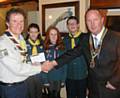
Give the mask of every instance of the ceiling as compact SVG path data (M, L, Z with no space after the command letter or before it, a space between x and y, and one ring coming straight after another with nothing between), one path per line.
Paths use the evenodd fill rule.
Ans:
M0 0L0 6L11 4L14 4L23 2L34 1L38 2L38 0Z

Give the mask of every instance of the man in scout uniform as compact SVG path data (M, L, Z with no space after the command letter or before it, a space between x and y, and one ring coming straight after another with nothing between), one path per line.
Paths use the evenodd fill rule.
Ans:
M25 16L24 11L18 8L13 8L9 10L6 15L6 24L8 28L0 38L0 97L3 98L28 98L27 93L27 91L25 81L29 76L34 75L39 73L43 70L41 66L40 65L36 66L33 66L29 64L27 64L26 59L26 47L25 42L21 34L24 28L24 22Z

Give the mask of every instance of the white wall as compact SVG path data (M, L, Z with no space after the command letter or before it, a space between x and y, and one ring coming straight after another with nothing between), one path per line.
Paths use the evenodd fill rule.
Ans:
M90 0L80 0L80 10L79 15L80 13L79 17L80 16L79 18L80 22L80 30L83 32L87 32L85 22L85 14L86 10L90 7Z
M41 4L49 4L54 3L58 3L71 2L78 1L80 0L39 0L39 3L41 1Z
M28 11L28 18L29 22L28 20L28 25L32 23L38 23L36 24L40 25L39 20L40 22L39 15L39 11ZM34 17L35 17L35 18L34 19Z
M108 16L120 16L120 9L108 9L107 17Z

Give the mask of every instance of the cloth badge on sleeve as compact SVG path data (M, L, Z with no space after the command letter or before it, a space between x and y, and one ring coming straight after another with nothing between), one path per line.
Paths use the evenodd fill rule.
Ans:
M7 49L0 49L0 58L2 58L6 56L8 56L8 52Z

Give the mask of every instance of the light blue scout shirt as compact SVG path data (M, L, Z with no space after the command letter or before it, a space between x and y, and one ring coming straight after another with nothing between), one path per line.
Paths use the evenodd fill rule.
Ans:
M24 62L22 60L21 56L20 51L14 42L10 40L8 36L5 34L1 36L0 37L0 81L4 82L5 83L11 83L23 81L29 77L29 76L37 74L41 72L41 66L31 66L31 65Z

